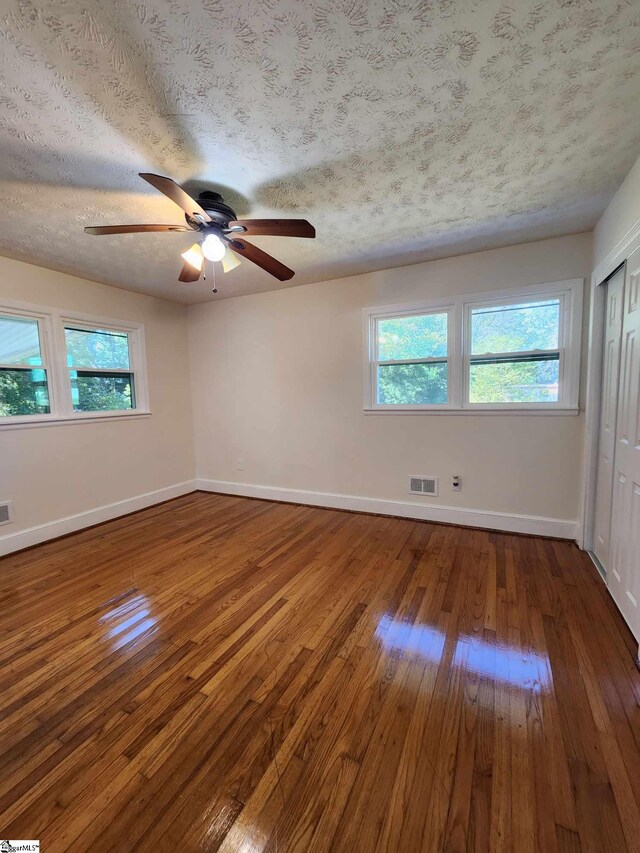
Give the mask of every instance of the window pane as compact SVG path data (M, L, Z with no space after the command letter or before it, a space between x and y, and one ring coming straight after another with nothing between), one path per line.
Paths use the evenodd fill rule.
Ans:
M558 298L541 302L472 309L472 354L558 349L560 302Z
M558 401L559 360L556 356L553 360L507 361L495 363L479 362L470 364L470 380L469 399L471 403L549 403Z
M447 357L447 313L412 316L378 320L377 324L378 344L378 361L436 357Z
M379 365L378 370L378 378L377 401L380 404L413 405L422 404L447 404L447 362L444 363L429 363L390 365Z
M86 330L70 328L65 328L68 366L91 367L96 368L125 370L130 369L128 337L127 333L97 329L93 330Z
M109 411L135 408L135 399L132 374L93 373L89 371L79 371L71 370L70 375L72 399L74 411Z
M36 320L25 319L6 316L0 316L0 364L41 365L42 361L40 348L38 324Z
M0 417L6 417L24 415L45 414L50 412L46 372L42 369L27 370L21 369L0 369Z

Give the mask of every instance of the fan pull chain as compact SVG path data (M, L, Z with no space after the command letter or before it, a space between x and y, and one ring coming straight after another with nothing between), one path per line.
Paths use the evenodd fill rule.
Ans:
M216 281L216 277L215 264L212 260L211 262L212 274L213 282L213 286L212 293L216 294L218 291L217 292Z
M209 261L211 266L213 282L213 287L212 291L214 294L217 293L216 280L215 264L213 261ZM206 269L207 263L206 260L203 269L203 280L206 282L207 278Z

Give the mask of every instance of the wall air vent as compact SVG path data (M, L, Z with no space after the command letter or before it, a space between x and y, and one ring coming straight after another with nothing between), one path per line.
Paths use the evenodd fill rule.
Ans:
M6 501L4 502L0 502L0 525L6 524L12 522L12 507L10 501Z
M411 476L409 479L409 492L412 494L416 494L428 496L438 496L438 477L421 477Z

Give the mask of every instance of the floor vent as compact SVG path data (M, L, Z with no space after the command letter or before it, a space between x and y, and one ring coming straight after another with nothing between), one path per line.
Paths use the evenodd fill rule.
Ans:
M5 502L0 502L0 525L6 524L12 522L12 509L10 500Z
M419 477L411 476L409 479L409 493L431 496L438 496L438 477Z

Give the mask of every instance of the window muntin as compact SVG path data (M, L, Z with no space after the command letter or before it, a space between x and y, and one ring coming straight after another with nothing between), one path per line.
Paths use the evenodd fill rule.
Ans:
M80 327L73 325L65 325L65 340L72 407L75 412L91 412L129 410L136 408L134 374L131 368L131 359L129 333L122 330Z
M445 310L418 314L408 314L378 319L375 324L375 359L373 363L376 403L381 406L439 406L446 405L448 401L449 369L449 312Z
M48 414L50 410L49 385L41 338L40 322L37 318L10 314L0 314L0 419L27 416Z
M471 307L468 314L471 343L467 366L468 376L468 404L546 404L559 402L561 352L559 348L562 298L555 297L547 300L514 302Z
M363 311L365 339L364 410L371 412L450 412L511 411L568 414L578 413L578 398L583 279L566 281L456 297L451 299L367 309ZM447 358L424 346L421 324L423 318L447 313ZM436 402L437 397L420 391L427 387L438 363L446 363L446 402Z

